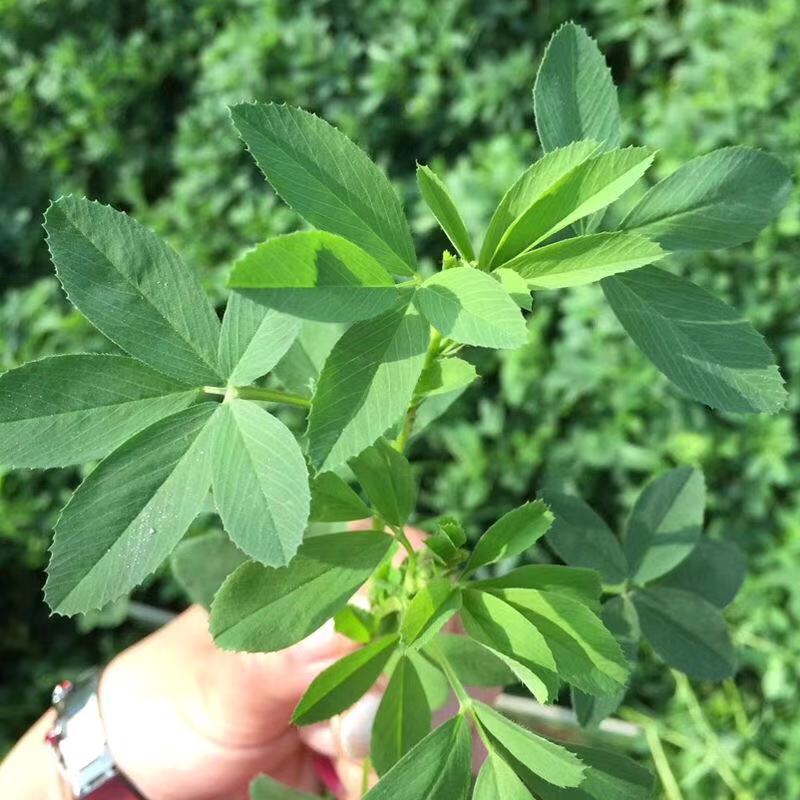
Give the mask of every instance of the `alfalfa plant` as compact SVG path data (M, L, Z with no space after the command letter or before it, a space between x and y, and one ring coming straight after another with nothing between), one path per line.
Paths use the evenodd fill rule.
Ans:
M783 382L763 339L738 312L692 282L654 264L670 254L736 245L750 239L777 214L789 193L790 177L779 160L750 148L730 147L698 157L646 190L642 180L656 155L645 147L622 147L616 91L600 51L582 29L569 23L553 35L533 91L536 123L544 154L506 191L477 248L441 178L425 165L418 168L419 190L455 249L443 255L441 270L423 280L401 203L384 175L357 146L319 117L285 105L250 103L231 108L234 125L275 191L315 229L272 238L245 253L231 269L231 296L221 323L191 270L156 235L120 212L83 198L61 197L47 210L45 228L58 277L73 304L126 355L68 355L31 362L0 377L0 460L11 467L45 468L100 460L69 500L56 526L45 596L55 613L69 615L103 607L137 586L174 550L211 495L226 534L186 539L173 556L177 574L211 610L211 632L222 649L268 653L297 643L329 619L363 646L318 676L293 714L300 726L344 712L385 673L389 681L374 726L371 761L381 778L369 800L464 799L471 788L471 728L490 751L472 792L477 800L646 798L654 790L651 774L618 754L558 744L522 728L469 696L466 685L520 682L541 702L550 702L569 683L580 720L592 725L614 709L622 696L642 633L671 665L699 678L722 679L734 670L734 652L720 609L736 594L742 562L726 545L701 538L705 486L699 472L679 467L652 483L637 502L622 542L580 500L558 494L513 508L470 546L456 509L445 509L421 551L412 549L402 527L414 514L416 489L405 444L477 378L474 367L459 355L464 347L514 348L524 344L531 294L597 281L630 338L689 397L728 412L775 412L785 401ZM549 543L568 565L529 564L506 572L493 566L527 550L549 531ZM270 410L276 403L297 406L309 414L302 444ZM372 517L373 530L307 536L308 521L339 523ZM461 703L458 715L431 731L431 713L452 690ZM345 332L326 345L319 323L338 323ZM444 624L458 613L466 636L443 633ZM369 609L347 603L366 583ZM277 796L270 781L258 781L253 796ZM262 380L273 370L288 392ZM399 547L409 551L399 567L390 558Z

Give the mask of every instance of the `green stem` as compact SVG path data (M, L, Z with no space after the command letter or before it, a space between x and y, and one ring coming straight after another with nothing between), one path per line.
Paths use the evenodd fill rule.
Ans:
M360 794L362 798L366 795L369 790L369 781L371 770L371 759L368 757L362 761L361 787Z
M231 387L227 388L207 387L203 389L206 394L237 397L242 399L286 404L307 409L310 408L310 401L304 397L276 390L259 387L251 386L249 387Z
M434 658L442 669L458 700L462 711L469 712L472 706L472 702L464 686L434 638L427 646L428 651Z
M419 400L414 397L404 416L402 428L393 445L400 453L404 451L413 432ZM442 351L451 341L444 339L438 330L431 328L431 335L422 370L420 374L424 374L435 362Z
M653 724L644 726L645 736L660 780L664 789L665 797L669 800L683 800L683 796L673 773L659 737L657 727Z

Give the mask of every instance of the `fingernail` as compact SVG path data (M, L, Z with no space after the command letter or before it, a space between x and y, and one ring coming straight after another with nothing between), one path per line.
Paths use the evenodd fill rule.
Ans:
M347 757L355 759L365 758L369 755L372 727L381 699L380 695L372 693L366 695L352 708L341 717L340 738L343 752Z

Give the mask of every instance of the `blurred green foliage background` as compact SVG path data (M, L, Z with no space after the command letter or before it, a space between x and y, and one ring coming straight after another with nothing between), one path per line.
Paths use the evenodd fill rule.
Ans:
M245 98L284 100L317 112L354 138L389 172L406 203L420 250L433 263L446 245L414 189L414 160L431 163L443 175L473 225L485 222L505 188L537 155L530 90L545 43L561 22L571 18L585 25L606 53L621 94L627 141L659 147L656 172L663 176L688 157L738 142L771 150L795 169L800 161L800 4L795 0L539 0L117 0L0 0L0 369L48 354L110 348L66 303L52 276L40 221L49 199L74 191L127 210L168 238L218 293L231 260L244 248L300 223L265 184L229 124L226 104ZM667 799L800 797L800 476L797 391L800 374L800 192L795 192L780 219L753 244L707 256L674 258L669 265L745 310L775 349L790 387L790 408L780 416L747 418L715 413L681 398L627 340L596 287L537 295L527 348L498 358L472 353L483 379L415 447L427 512L460 511L474 532L549 482L574 489L618 524L644 482L665 467L689 462L705 470L710 494L708 532L736 541L749 555L750 577L729 614L742 657L738 678L722 687L677 684L667 670L644 658L629 694L626 714L653 717L649 741L661 743L676 785L664 788ZM124 612L75 621L50 618L40 596L52 525L79 472L0 472L0 753L39 714L54 680L108 656L146 630L140 615L120 621ZM169 578L157 576L136 599L176 609L181 603Z

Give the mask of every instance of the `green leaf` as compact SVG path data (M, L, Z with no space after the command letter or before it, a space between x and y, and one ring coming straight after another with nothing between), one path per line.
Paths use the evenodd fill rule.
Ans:
M54 467L81 463L105 457L132 436L156 421L188 406L198 397L198 391L168 378L132 358L110 355L87 355L81 354L50 357L29 363L0 375L0 463L9 467Z
M278 194L296 211L316 228L341 235L360 247L394 274L412 275L416 268L416 259L409 229L399 200L387 178L360 148L338 130L313 114L286 105L243 103L230 108L234 125L263 172Z
M217 355L220 324L194 273L188 269L177 254L148 229L122 213L97 203L68 196L61 198L49 207L45 216L48 243L57 274L70 300L93 325L131 355L163 373L191 386L220 383Z
M365 449L356 457L349 461L349 466L368 497L372 507L377 510L381 517L390 525L403 526L414 509L417 491L411 466L405 456L393 447L384 439L379 439L375 444Z
M257 404L234 398L222 404L215 420L211 459L213 492L225 529L235 544L249 556L268 566L283 566L289 563L302 541L309 514L310 502L306 464L298 443L285 425Z
M296 790L276 781L265 775L261 775L252 781L249 788L249 796L250 800L318 800L317 797Z
M344 332L344 327L338 324L320 323L307 320L302 323L301 332L284 357L274 368L272 372L289 392L308 397L312 395L319 375L327 357L335 344Z
M325 720L348 709L370 689L378 678L396 647L399 635L393 634L382 637L342 658L326 669L314 679L293 712L292 723L303 726Z
M436 273L424 281L414 296L414 303L426 319L445 336L461 343L486 347L514 349L527 342L527 328L519 307L508 294L500 283L487 274L471 267L464 266Z
M637 656L641 633L637 613L632 603L627 597L615 596L604 603L600 616L603 623L617 640L629 665L634 665ZM622 687L614 694L603 696L592 696L572 687L572 700L577 719L583 727L596 727L619 707L625 696L627 687Z
M215 531L196 536L192 536L180 542L172 554L170 561L173 575L191 602L210 608L214 596L228 575L247 560L245 555L232 543L228 537Z
M380 782L365 795L363 800L466 800L471 780L471 739L468 726L463 716L459 714L437 728L420 742L387 772Z
M662 474L648 485L638 498L630 516L623 545L629 566L629 576L639 583L646 583L668 572L685 559L697 545L702 532L705 501L705 485L703 475L700 471L689 467L679 467Z
M554 656L543 635L523 614L500 598L488 593L468 590L463 593L461 619L467 634L481 644L490 648L495 655L501 656L508 666L524 681L527 687L540 702L546 702L557 693L559 683ZM515 663L527 670L523 674L515 668Z
M545 500L555 516L555 520L547 536L547 542L561 559L571 566L590 568L597 571L605 583L612 585L621 583L626 579L628 571L625 555L617 538L599 515L580 498L558 492L548 491L545 495Z
M418 164L416 173L420 193L439 224L462 258L467 261L475 261L475 255L469 235L459 212L445 185L430 167Z
M503 268L499 268L491 273L494 277L498 279L509 295L520 308L531 311L533 303L531 296L531 290L523 277L517 272L512 269Z
M424 646L459 609L461 605L461 593L448 578L441 577L430 580L414 597L403 614L400 631L402 640L405 646L415 645L419 647Z
M490 752L479 772L472 797L473 800L534 800L525 785L510 766L498 755L494 752Z
M310 520L321 522L336 522L366 519L371 516L371 511L354 490L343 479L333 472L325 472L317 475L313 480L310 487L311 497Z
M485 704L475 701L474 708L481 727L509 753L534 773L549 783L561 787L577 787L583 782L584 768L580 759L568 750L519 726Z
M492 264L494 255L505 233L535 202L539 200L575 168L597 152L599 145L597 141L583 141L573 143L547 154L525 170L505 194L491 218L480 250L479 263L485 268Z
M393 671L374 720L370 752L372 764L378 774L383 775L431 731L431 715L423 684L414 664L407 656L403 655L399 659Z
M585 764L584 782L576 789L559 789L543 781L518 761L515 765L528 786L542 800L649 800L653 795L655 788L654 776L647 770L628 757L612 752L581 746L570 746L570 750Z
M312 404L308 426L309 458L318 471L337 467L372 444L405 413L422 369L429 338L429 327L414 310L396 309L374 319L354 324L337 342L325 363Z
M234 386L246 386L268 373L285 355L299 334L302 323L290 316L268 309L238 293L232 293L228 299L219 344L219 364L222 375Z
M481 536L464 571L469 573L483 566L520 554L530 547L547 532L553 521L553 516L543 501L537 500L525 504L507 513L496 522Z
M490 263L492 268L504 265L524 251L539 244L570 225L604 208L617 199L641 177L652 163L653 153L645 147L631 147L599 154L584 161L575 167L531 204L506 230Z
M360 644L369 644L377 628L377 621L373 614L353 605L346 605L334 616L334 625L335 631Z
M209 421L218 405L202 402L157 422L131 438L100 463L75 492L63 511L56 526L45 590L46 601L54 612L68 615L100 608L124 595L152 572L169 555L203 505L210 487L209 442Z
M541 247L522 254L506 263L505 268L517 272L531 289L554 289L584 285L618 273L636 269L659 260L667 253L658 245L641 235L616 232L579 236Z
M593 569L574 568L557 565L540 565L525 565L510 571L499 577L475 582L472 586L481 590L489 590L507 588L525 588L556 592L570 597L593 609L599 609L601 590L601 585L598 573Z
M225 582L217 594L212 605L210 628L216 643L221 649L254 652L271 652L283 649L303 639L335 614L370 576L389 551L393 539L385 534L373 531L365 533L341 533L319 536L305 541L290 564L281 568L264 567L256 562L248 562L235 571Z
M478 377L474 366L468 362L457 357L439 358L423 371L414 392L419 396L434 397L462 391Z
M690 397L720 410L743 413L778 411L785 403L786 391L771 352L755 329L734 309L691 282L654 267L646 267L633 272L604 279L602 285L606 297L622 325L637 345L662 373Z
M668 251L705 250L730 247L752 240L759 231L775 218L785 204L792 187L791 175L780 159L751 148L736 146L721 149L693 159L651 188L621 222L621 227L639 232L657 241Z
M639 616L642 632L655 651L668 665L684 672L690 677L700 680L720 681L733 675L736 667L736 656L725 621L718 609L698 595L678 589L651 586L636 591L632 597Z
M519 612L544 638L553 656L560 677L585 692L600 695L613 694L626 684L629 672L626 660L617 641L588 607L569 597L558 593L531 589L508 588L491 591L496 596Z
M418 674L426 695L428 707L432 712L444 708L451 696L451 690L449 682L441 670L428 658L413 650L409 650L404 654L413 664ZM483 649L476 644L476 648Z
M602 143L607 150L620 144L620 115L616 89L608 66L596 43L583 28L573 23L565 23L551 38L538 71L533 93L536 126L544 150L549 151L583 139L594 139Z
M441 651L461 681L468 686L478 686L495 687L508 685L516 682L517 678L504 661L499 658L483 646L463 635L440 632L435 638L436 647Z
M304 231L276 237L258 245L243 255L234 265L228 284L255 302L297 317L324 322L349 322L371 318L386 311L399 302L400 294L392 277L371 255L342 237L321 231Z
M743 554L737 546L729 542L702 538L697 546L685 560L658 580L658 585L697 593L718 608L723 608L732 602L746 577L747 563Z

